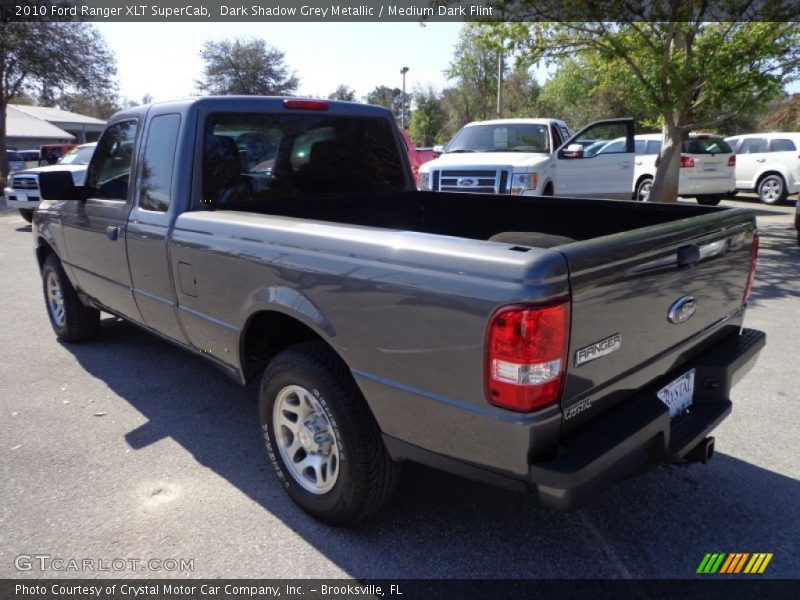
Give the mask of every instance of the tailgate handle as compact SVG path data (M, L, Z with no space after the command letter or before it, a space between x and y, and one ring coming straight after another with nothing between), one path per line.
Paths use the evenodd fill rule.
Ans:
M694 244L691 244L678 248L677 253L677 264L678 268L690 268L696 265L700 260L700 251L698 246Z

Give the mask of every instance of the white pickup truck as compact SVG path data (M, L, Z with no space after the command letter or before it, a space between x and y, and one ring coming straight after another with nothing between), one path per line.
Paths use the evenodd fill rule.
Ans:
M440 157L421 166L418 179L419 190L527 195L550 195L631 199L635 153L633 120L629 119L611 119L591 123L573 136L564 122L548 118L533 119L521 118L473 122L462 128L447 145ZM613 150L591 156L584 152L587 147L622 138L626 142Z

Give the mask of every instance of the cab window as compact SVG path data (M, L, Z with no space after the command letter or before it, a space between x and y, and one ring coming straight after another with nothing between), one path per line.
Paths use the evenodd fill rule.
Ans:
M109 126L100 138L88 170L87 182L89 197L94 198L117 200L126 200L127 196L134 145L137 127L137 120L129 120L120 122Z

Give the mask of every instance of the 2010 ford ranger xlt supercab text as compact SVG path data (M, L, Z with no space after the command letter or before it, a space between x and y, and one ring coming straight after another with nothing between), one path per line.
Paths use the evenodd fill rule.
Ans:
M374 513L391 495L404 459L535 494L547 507L576 508L618 480L665 462L707 462L714 450L709 433L731 412L730 388L754 363L766 335L741 327L756 260L757 239L753 214L740 209L554 197L526 197L415 191L398 126L385 108L343 102L257 97L212 97L135 107L114 115L100 139L82 187L66 172L39 175L43 199L32 226L48 315L60 341L84 341L99 333L101 310L126 319L205 358L242 383L260 376L259 413L268 456L288 494L306 511L327 523L348 524Z

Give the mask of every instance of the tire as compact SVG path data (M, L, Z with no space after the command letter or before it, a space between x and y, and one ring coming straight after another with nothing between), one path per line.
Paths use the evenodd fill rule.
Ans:
M644 177L646 178L641 179L637 185L635 197L635 200L645 202L649 202L650 191L652 187L653 182L653 178L649 177Z
M100 311L84 305L66 275L58 257L54 254L50 254L45 260L41 271L45 304L51 324L59 340L66 342L78 342L90 339L96 335L99 329L100 319Z
M696 199L697 203L706 206L714 206L718 205L721 201L725 195L717 194L719 195L705 195L697 196Z
M19 209L19 212L22 217L26 222L31 223L33 219L34 211L35 210L27 209Z
M771 205L779 204L785 201L787 197L787 192L785 183L782 177L777 174L768 174L760 180L756 189L760 201L766 204Z
M314 518L331 525L349 525L373 516L389 499L397 486L401 465L391 459L383 444L378 426L344 363L321 342L309 342L290 347L274 357L265 370L259 392L259 411L262 430L269 458L280 482L295 503Z

